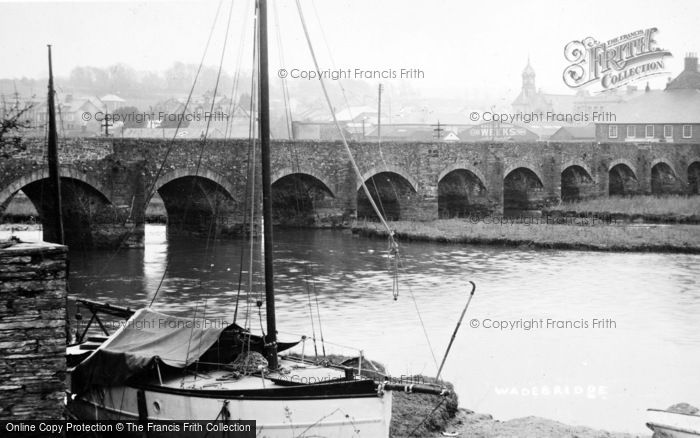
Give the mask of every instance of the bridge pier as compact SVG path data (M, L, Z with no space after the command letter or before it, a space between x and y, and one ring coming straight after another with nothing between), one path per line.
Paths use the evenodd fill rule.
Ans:
M498 155L498 146L493 145L489 145L489 150L485 161L485 170L483 173L486 179L485 184L487 192L487 198L488 204L485 206L488 212L495 215L504 215L504 201L503 197L504 189L504 175L505 167L503 159Z
M474 214L502 214L508 209L537 210L557 202L612 195L696 193L700 190L700 144L572 143L451 143L443 142L405 143L387 142L380 146L375 143L350 143L350 147L363 176L390 219L421 221ZM203 149L200 140L96 138L63 139L59 148L64 195L68 244L73 247L142 246L147 194L153 189L161 195L167 212L169 234L222 236L240 233L245 214L249 163L248 140L209 140ZM341 142L276 141L272 147L273 193L277 190L278 224L303 226L342 226L372 213ZM48 206L41 200L48 172L44 164L45 146L42 139L21 139L14 155L0 161L0 212L6 207L14 194L23 189L42 215Z

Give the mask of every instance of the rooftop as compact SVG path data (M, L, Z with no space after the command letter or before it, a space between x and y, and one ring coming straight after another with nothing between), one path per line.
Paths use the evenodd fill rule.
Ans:
M670 124L687 123L700 123L700 89L671 89L663 91L649 91L640 96L619 104L611 108L611 112L617 116L613 123L666 123Z

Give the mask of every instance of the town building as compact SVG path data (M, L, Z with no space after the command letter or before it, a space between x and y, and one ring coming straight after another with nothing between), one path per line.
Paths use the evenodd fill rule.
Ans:
M503 123L488 122L469 127L457 133L461 141L469 142L488 141L508 141L531 142L539 140L540 136L536 133L522 126L508 123Z
M528 62L522 73L522 83L521 92L511 104L514 113L545 113L549 112L562 113L569 113L573 111L575 95L549 94L545 93L540 89L536 89L536 75L528 57Z
M595 134L596 131L595 124L591 124L583 126L565 126L560 128L553 134L549 138L550 141L559 142L565 142L569 141L574 142L581 142L594 141L596 137Z
M514 114L539 113L551 113L563 116L570 114L586 114L590 121L594 113L600 114L610 110L614 106L643 94L636 86L629 85L623 89L615 89L593 94L584 89L578 91L574 94L550 94L536 88L535 79L536 75L528 58L527 65L522 73L522 84L520 92L511 105ZM589 122L575 123L558 122L540 126L536 128L535 125L527 127L539 134L541 140L545 140L563 126L585 125Z
M611 110L615 115L615 120L608 123L596 123L596 140L603 142L658 142L681 143L700 143L700 73L698 67L697 55L689 54L685 60L685 68L676 78L669 82L665 90L648 90L639 96L616 106Z
M59 136L88 136L97 135L104 130L103 125L104 116L108 111L107 107L101 99L95 96L74 97L71 93L64 96L59 95L55 103ZM34 130L36 134L43 136L48 122L48 102L41 100L34 108L33 114Z

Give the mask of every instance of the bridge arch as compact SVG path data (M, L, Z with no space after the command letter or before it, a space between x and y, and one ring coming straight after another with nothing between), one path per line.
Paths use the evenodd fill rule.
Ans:
M688 193L692 195L696 195L700 194L700 157L696 157L689 160L687 169L687 173Z
M4 205L12 196L24 187L32 183L49 178L49 171L48 166L44 166L21 176L13 181L0 191L0 205ZM110 198L106 195L106 191L102 185L97 179L92 177L84 172L73 166L67 165L63 165L59 167L59 176L62 178L69 178L80 181L90 186L94 189L109 203L111 203Z
M636 167L628 160L623 158L619 158L621 159L616 159L611 161L608 165L608 171L610 171L615 167L621 164L624 165L629 168L632 172L636 180L638 177L638 175Z
M568 168L572 166L578 166L585 170L588 175L592 178L593 177L593 173L591 170L590 166L583 161L584 160L576 159L570 159L562 164L561 168L562 172Z
M406 219L407 214L412 206L418 186L418 182L405 171L397 166L386 165L374 167L368 171L362 176L363 180L357 183L357 218L376 219L376 214L362 186L362 182L365 182L370 193L376 204L384 216L389 220L397 220Z
M458 162L448 166L438 175L438 218L464 217L486 215L491 211L489 204L485 183L485 179L480 171L468 162Z
M683 192L679 175L670 161L664 158L657 158L652 161L650 166L651 172L651 194L658 195Z
M322 184L324 188L332 197L336 197L334 191L330 188L334 186L328 181L328 179L311 169L304 166L296 169L290 167L286 167L279 170L274 173L271 178L271 183L274 184L283 178L292 175L307 175L317 180Z
M161 215L164 208L167 219L167 231L169 235L186 235L216 237L220 234L236 230L229 230L228 217L242 216L233 186L224 176L206 167L198 168L181 168L173 170L159 177L153 187L154 192L146 211L147 216ZM162 206L158 206L156 192L162 200Z
M479 179L481 183L485 185L486 180L481 171L470 163L466 161L463 161L451 164L441 171L438 177L438 183L446 176L453 171L458 170L466 170L470 172L475 175Z
M543 186L544 182L544 179L538 167L528 162L516 162L518 163L513 163L508 166L505 170L503 174L504 179L508 177L509 174L518 169L524 169L528 170L538 177L538 179Z
M226 192L231 199L235 199L234 195L235 191L232 184L222 175L206 167L200 167L199 169L195 168L181 168L173 170L159 177L153 187L153 191L158 191L167 184L177 179L189 177L197 177L210 180L225 189Z
M679 176L679 174L676 170L675 167L669 159L661 157L663 158L657 158L652 161L650 165L651 170L652 169L657 165L661 163L662 163L668 166L671 170L675 176Z
M611 196L625 196L637 194L639 188L638 175L636 168L631 162L625 159L617 159L610 162L608 166L608 194Z
M504 214L508 215L515 214L522 214L528 211L537 210L541 209L545 205L544 181L539 171L525 165L512 165L504 172L503 197Z
M69 165L59 166L59 174L61 181L61 189L64 242L72 248L80 248L84 249L97 246L101 246L112 237L101 233L103 224L114 222L120 213L105 193L105 189L96 179L91 177L81 170ZM49 191L49 171L47 167L42 167L23 175L12 182L0 192L0 211L4 211L9 205L15 194L21 190L32 203L43 223L43 239L50 241L58 241L58 231L53 223L45 220L56 209L56 205Z
M373 167L366 172L362 176L362 180L357 182L356 189L359 190L362 186L362 182L365 182L374 176L383 173L394 173L400 176L406 180L411 186L414 192L418 192L418 183L416 179L403 169L397 166L389 165L384 165L382 166L377 166Z
M560 196L562 201L575 201L590 197L595 196L595 184L589 167L580 160L568 160L561 168L561 185L560 183L561 192Z
M342 221L344 211L337 207L334 194L328 181L310 169L298 168L300 169L284 168L275 173L272 178L272 186L273 220L275 224L288 226L305 227L316 225L336 224Z

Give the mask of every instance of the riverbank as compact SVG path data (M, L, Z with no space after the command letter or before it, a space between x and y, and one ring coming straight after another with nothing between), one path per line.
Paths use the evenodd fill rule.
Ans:
M457 394L452 393L444 398L435 395L395 392L393 398L390 438L420 437L425 438L451 437L470 438L510 438L514 437L523 438L647 438L652 436L651 431L647 434L633 434L600 430L582 426L572 426L549 419L533 416L503 421L496 420L491 415L479 413L463 408L458 408ZM417 381L435 383L434 379L423 376L415 376ZM454 389L450 383L443 382L450 389Z
M491 415L478 413L465 409L459 409L455 416L445 425L444 431L434 432L420 436L427 438L434 438L447 436L462 438L511 438L515 437L522 438L645 438L651 437L652 433L640 435L599 430L583 426L573 426L547 419L533 416L503 421L495 420ZM396 435L391 438L398 438Z
M392 414L390 433L390 438L406 438L411 437L434 438L440 437L483 438L611 438L650 438L651 433L643 435L603 431L583 426L572 426L552 420L533 416L505 421L494 420L490 414L480 414L464 408L458 408L458 397L451 382L438 382L432 377L418 375L409 377L408 383L424 383L442 386L451 392L446 396L412 393L406 393L397 391L393 393ZM365 359L366 368L361 372L364 376L381 380L386 375L384 365ZM357 360L339 356L329 357L346 366L357 367ZM376 371L368 370L369 366Z
M700 196L683 196L677 195L658 197L660 196L643 195L631 197L616 197L598 198L560 204L543 210L541 214L546 215L573 217L590 217L603 218L619 223L642 223L649 224L653 223L676 224L700 224Z
M389 223L398 238L402 240L430 241L449 243L477 244L554 249L608 251L663 252L700 254L700 225L625 225L611 224L601 221L599 223L571 221L561 224L551 223L545 218L534 218L517 221L493 216L476 220L460 219L450 219L421 222L398 221ZM359 222L352 226L353 232L365 236L386 237L387 233L378 222Z

